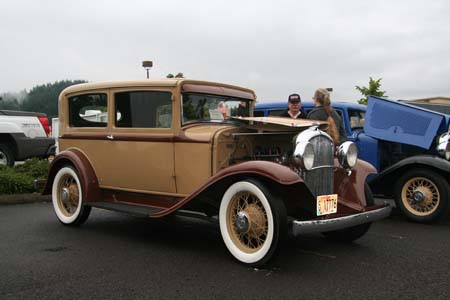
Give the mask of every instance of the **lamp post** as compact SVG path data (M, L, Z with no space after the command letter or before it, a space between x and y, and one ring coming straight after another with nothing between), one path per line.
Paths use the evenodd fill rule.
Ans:
M149 79L149 71L151 67L152 69L153 63L152 61L143 61L142 64L142 68L143 66L146 70L147 75L147 79Z

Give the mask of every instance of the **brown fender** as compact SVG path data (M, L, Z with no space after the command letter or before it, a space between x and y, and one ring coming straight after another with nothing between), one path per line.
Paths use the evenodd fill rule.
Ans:
M100 192L96 175L89 161L83 153L76 149L71 149L60 152L50 164L47 181L42 194L51 194L53 182L55 176L59 169L68 164L74 166L79 175L83 193L82 198L84 202L90 202L100 200Z
M209 187L217 182L231 178L236 176L241 177L255 176L262 177L282 185L288 186L303 182L303 179L288 167L275 163L267 161L249 161L233 165L220 171L210 178L205 184L188 196L178 202L173 206L151 215L151 217L156 218L165 216L175 211L183 206L199 195Z
M358 159L356 166L352 169L350 177L347 175L345 170L341 168L338 168L334 178L334 192L340 196L345 202L350 203L354 203L358 206L362 205L363 207L367 206L365 197L365 193L364 189L367 176L372 173L377 173L377 170L369 163L363 160ZM335 159L335 166L339 166L339 163Z

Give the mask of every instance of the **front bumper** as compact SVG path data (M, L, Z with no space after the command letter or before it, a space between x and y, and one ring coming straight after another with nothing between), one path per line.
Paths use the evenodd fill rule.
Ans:
M300 221L296 220L292 221L292 232L295 237L302 234L311 233L325 232L337 230L351 227L371 222L382 219L389 216L391 212L392 208L386 203L384 207L369 211L347 216L329 219L318 220L304 221Z

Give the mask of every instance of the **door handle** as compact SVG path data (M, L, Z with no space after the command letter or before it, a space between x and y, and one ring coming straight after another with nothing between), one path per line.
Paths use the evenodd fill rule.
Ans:
M110 140L113 140L114 139L113 135L107 135L106 138Z

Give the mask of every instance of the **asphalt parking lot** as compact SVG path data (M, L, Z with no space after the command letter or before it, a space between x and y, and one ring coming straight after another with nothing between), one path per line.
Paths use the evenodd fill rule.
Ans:
M249 268L234 261L223 244L216 224L185 218L173 218L160 221L136 218L112 212L94 209L89 220L82 227L74 228L63 226L56 220L50 202L0 206L0 299L236 299L450 299L450 226L448 222L432 225L424 225L412 223L397 215L374 224L368 234L353 244L341 244L327 240L319 234L305 236L289 241L288 248L264 269Z

